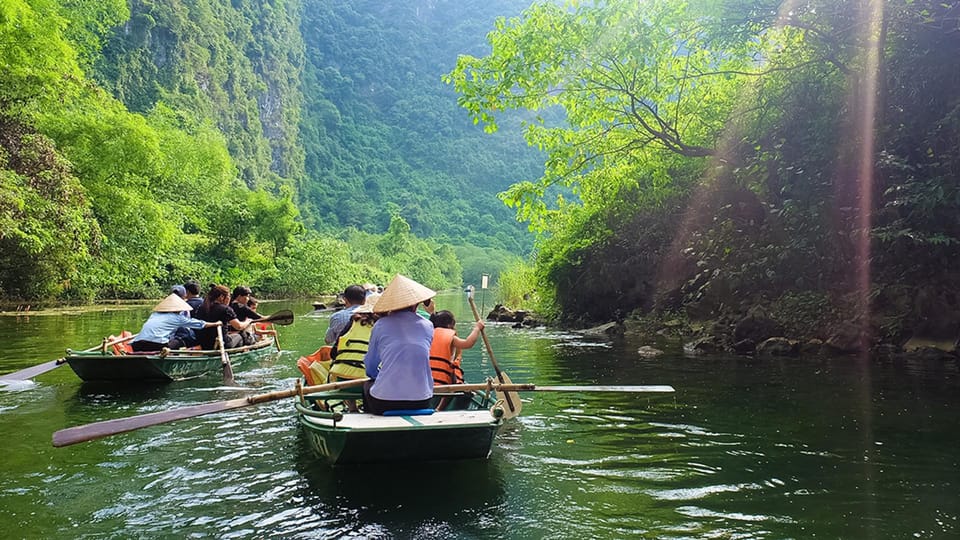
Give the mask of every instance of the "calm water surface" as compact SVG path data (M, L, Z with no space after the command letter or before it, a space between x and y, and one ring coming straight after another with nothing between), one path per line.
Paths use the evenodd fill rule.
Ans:
M0 466L0 538L16 538L955 538L960 537L960 380L957 363L865 363L852 358L769 360L685 357L678 353L646 360L635 353L643 342L590 340L570 333L489 325L488 332L497 360L513 380L541 384L672 384L678 391L669 397L618 394L524 393L523 414L502 428L489 461L332 469L311 460L287 400L172 423L61 449L51 447L51 433L64 427L246 395L243 390L221 387L218 375L147 388L82 384L67 366L40 376L35 383L0 388L0 427L5 453ZM0 374L61 357L65 348L85 349L123 328L136 331L149 312L149 306L74 315L0 316ZM299 318L279 335L285 351L256 364L236 366L237 384L257 393L293 387L296 357L317 349L328 321L305 302L263 302L261 312L292 308ZM480 342L464 358L468 380L480 380L494 372ZM469 330L469 309L461 294L441 296L439 306L458 312L461 336Z

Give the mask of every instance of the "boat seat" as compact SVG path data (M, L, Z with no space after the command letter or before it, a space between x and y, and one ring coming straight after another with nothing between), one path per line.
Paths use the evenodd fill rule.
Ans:
M410 416L431 415L436 411L431 408L425 408L423 409L407 409L389 410L384 412L381 416Z

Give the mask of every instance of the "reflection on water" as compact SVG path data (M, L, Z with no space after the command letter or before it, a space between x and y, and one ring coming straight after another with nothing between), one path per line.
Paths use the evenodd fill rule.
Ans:
M407 466L387 465L346 466L331 468L316 461L303 437L297 437L297 469L306 481L303 498L317 524L324 527L337 523L332 536L349 535L364 537L383 535L406 537L493 536L503 518L505 487L498 463L490 460L477 460L412 464Z
M290 388L297 374L295 358L318 348L329 319L303 303L263 303L265 313L290 307L298 316L295 325L279 329L284 352L236 369L236 387L224 387L218 375L157 386L82 384L68 368L57 369L14 391L0 391L0 424L7 452L0 466L0 532L4 537L431 538L938 538L958 535L960 470L958 466L960 386L957 362L882 362L866 365L847 358L766 360L737 357L638 356L638 343L589 337L574 333L491 324L487 328L498 364L513 380L541 384L672 384L678 393L666 396L604 393L523 393L523 414L502 427L489 461L331 468L311 459L287 399L167 424L62 449L49 445L52 432L63 427ZM13 345L0 361L0 370L13 371L61 356L65 347L84 348L121 329L136 329L150 307L53 317L0 318L0 338ZM480 343L464 355L467 378L476 381L495 374L490 358ZM470 309L460 296L446 295L437 301L457 314L459 334L467 334L471 323Z

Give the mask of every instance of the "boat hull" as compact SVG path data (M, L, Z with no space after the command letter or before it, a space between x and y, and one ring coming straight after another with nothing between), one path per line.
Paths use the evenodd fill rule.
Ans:
M431 415L386 417L362 413L345 413L339 422L329 418L318 418L299 413L299 421L312 451L320 459L332 465L369 463L477 459L484 459L489 456L495 436L502 422L486 410L440 411Z
M166 382L197 377L213 372L219 372L223 369L219 351L209 351L201 354L172 351L164 357L159 354L136 354L116 355L99 352L68 352L65 360L79 378L85 381L149 381ZM273 352L274 342L273 337L267 337L252 345L228 352L231 364L235 366L264 356Z

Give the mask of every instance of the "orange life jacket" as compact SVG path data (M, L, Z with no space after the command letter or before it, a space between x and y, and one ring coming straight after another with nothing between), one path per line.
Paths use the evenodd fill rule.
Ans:
M446 384L457 384L463 382L463 374L459 364L459 358L455 361L452 356L452 341L456 333L454 329L440 328L435 328L430 353L430 363L433 379L435 385Z

